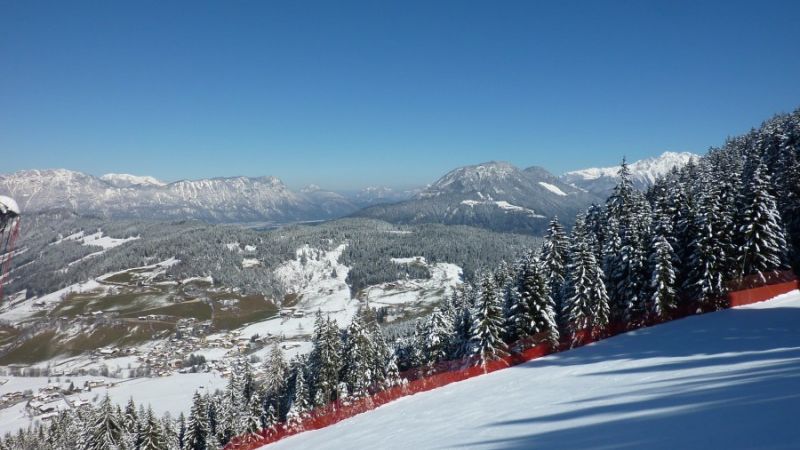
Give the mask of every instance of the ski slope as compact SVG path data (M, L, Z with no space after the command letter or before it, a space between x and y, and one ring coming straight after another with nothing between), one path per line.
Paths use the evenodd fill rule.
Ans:
M800 412L800 292L794 291L767 302L681 320L611 338L585 347L539 359L522 365L404 398L321 430L301 433L264 448L274 449L409 449L500 448L504 449L555 448L569 449L708 448L742 449L751 448L800 448L800 435L795 428Z

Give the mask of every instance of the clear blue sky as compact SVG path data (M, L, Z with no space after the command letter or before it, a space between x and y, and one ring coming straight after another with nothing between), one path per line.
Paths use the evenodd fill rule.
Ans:
M428 183L452 167L496 159L522 166L541 165L554 172L618 162L622 155L637 159L670 150L703 151L773 115L800 107L799 1L704 2L496 1L317 1L139 1L0 1L0 173L27 168L64 167L96 174L119 172L154 175L166 180L233 175L276 175L294 187L313 182L328 188L353 188L371 184L412 185Z

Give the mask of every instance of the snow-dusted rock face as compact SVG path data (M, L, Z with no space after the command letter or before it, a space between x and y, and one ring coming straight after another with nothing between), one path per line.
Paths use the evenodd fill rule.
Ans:
M689 152L664 152L662 155L637 161L629 165L634 185L639 188L643 189L653 184L657 178L666 174L675 167L680 168L692 160L697 160L699 156ZM562 182L604 196L608 195L616 184L618 178L617 173L619 166L600 168L591 168L568 172L561 176Z
M84 213L120 218L171 219L197 219L215 222L273 221L317 220L340 216L353 212L357 207L341 195L321 190L295 193L275 177L237 177L179 181L166 184L154 178L120 174L110 174L99 177L63 169L50 170L28 170L0 176L0 193L15 197L24 211L38 211L65 208Z

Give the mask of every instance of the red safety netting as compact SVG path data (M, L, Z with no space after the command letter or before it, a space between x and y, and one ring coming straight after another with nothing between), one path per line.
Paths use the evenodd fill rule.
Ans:
M685 306L671 314L669 318L649 321L639 327L620 324L612 324L601 329L587 329L577 332L574 337L564 339L554 348L538 336L513 343L508 347L515 350L508 355L480 366L474 358L444 361L428 367L416 368L401 373L402 384L381 390L375 389L370 396L354 399L340 400L313 410L298 424L294 426L281 423L270 429L263 429L260 433L236 437L225 446L225 450L252 450L304 431L319 429L371 410L402 397L426 391L533 360L552 353L578 347L643 326L649 326L695 314L702 310L697 302L686 302ZM787 271L767 274L763 277L748 277L728 284L736 287L749 286L745 288L730 292L725 299L724 307L733 307L759 302L798 288L798 280L794 273Z

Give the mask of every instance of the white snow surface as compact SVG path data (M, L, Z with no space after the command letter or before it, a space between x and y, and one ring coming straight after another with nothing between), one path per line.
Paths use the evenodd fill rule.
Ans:
M467 200L463 200L459 203L471 207L478 205L493 205L504 210L525 213L531 217L536 218L544 218L545 216L537 214L534 210L511 204L506 201L482 200ZM480 192L478 192L479 196Z
M488 448L521 449L535 448L582 449L793 448L800 448L800 438L795 424L800 408L800 292L794 291L764 303L683 319L621 335L578 349L548 356L525 364L401 399L321 430L302 433L264 448L275 449L418 449Z
M0 203L8 210L16 214L20 214L20 209L16 201L12 198L4 195L0 195Z
M552 184L540 181L539 184L546 189L551 192L557 195L562 196L567 196L567 194L557 186Z

